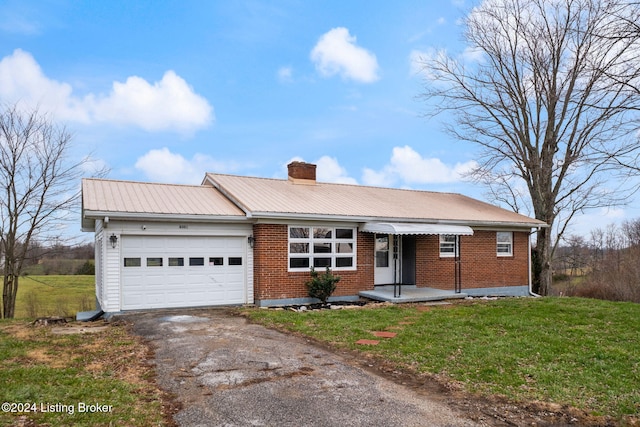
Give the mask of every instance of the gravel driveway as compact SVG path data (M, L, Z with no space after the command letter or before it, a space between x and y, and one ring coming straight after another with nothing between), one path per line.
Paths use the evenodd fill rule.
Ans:
M476 425L440 402L431 401L409 389L360 368L349 362L349 356L338 355L313 345L302 339L252 324L224 309L150 312L126 315L126 320L132 322L134 331L148 340L155 349L155 362L159 386L176 396L183 409L173 417L179 426L456 426L472 426Z

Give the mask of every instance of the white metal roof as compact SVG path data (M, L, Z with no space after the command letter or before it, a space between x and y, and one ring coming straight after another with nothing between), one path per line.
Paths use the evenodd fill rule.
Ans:
M470 231L466 228L446 229L445 225L472 227L484 226L529 228L547 226L542 222L460 194L324 183L302 184L280 179L271 179L215 174L206 174L203 184L199 186L147 183L98 179L83 179L82 184L82 214L83 228L92 229L94 220L105 217L134 219L227 220L244 220L248 218L268 220L278 219L291 221L298 219L346 221L364 223L391 223L388 228L397 234L414 232L440 234L464 234Z
M450 224L455 225L534 227L547 226L543 222L460 194L386 188L354 185L319 183L313 185L297 184L289 180L258 178L208 173L204 180L214 185L252 216L256 218L280 218L321 219L332 218L339 220L366 222L376 221L385 222L410 222Z
M82 214L83 228L92 229L94 220L106 216L128 218L172 217L194 219L230 218L245 219L245 213L217 190L211 186L197 186L164 184L98 179L82 179Z

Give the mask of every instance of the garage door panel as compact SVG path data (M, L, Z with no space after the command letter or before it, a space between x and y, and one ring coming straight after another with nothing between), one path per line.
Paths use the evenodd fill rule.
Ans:
M140 267L122 267L122 309L127 310L131 309L202 306L246 303L246 274L245 261L246 239L241 237L130 236L122 236L122 258L140 258ZM147 258L161 258L161 266L147 266ZM189 258L197 258L199 263L204 259L203 265L190 265ZM229 265L229 257L233 257L240 261L242 265ZM173 264L169 265L169 257ZM183 266L179 265L181 258ZM218 264L222 258L222 265Z

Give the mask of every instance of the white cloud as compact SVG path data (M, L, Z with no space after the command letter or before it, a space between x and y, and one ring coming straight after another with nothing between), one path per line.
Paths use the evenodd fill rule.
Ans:
M109 167L105 161L101 159L94 158L90 155L84 157L80 166L84 176L97 176L108 171Z
M316 165L316 178L318 182L336 183L357 185L358 184L357 180L349 176L347 170L341 166L336 158L325 155L321 157L312 163ZM298 156L294 156L281 166L280 171L273 177L280 179L286 178L288 175L287 165L294 161L305 162L303 158Z
M588 239L590 238L590 233L597 229L605 230L608 226L612 225L620 226L623 221L638 218L636 209L608 208L604 207L593 211L587 211L587 213L579 214L573 219L565 235L574 234L580 235Z
M412 75L417 75L430 80L436 80L438 76L426 66L430 61L442 59L447 54L444 52L430 48L424 51L418 50L412 50L409 55L410 71Z
M82 108L83 101L72 97L72 89L71 85L47 78L38 64L30 54L17 48L12 54L0 60L0 98L10 103L17 102L24 102L56 115L59 119L83 122L89 122L89 115L86 108Z
M471 47L467 46L461 55L461 59L466 63L481 63L485 61L485 55L484 51L480 48L476 47Z
M362 182L366 185L383 186L391 186L398 181L408 185L415 184L423 184L448 183L460 181L465 173L477 166L476 161L470 161L453 165L447 165L437 158L425 158L409 146L402 147L393 147L392 156L389 163L379 171L368 169L364 169Z
M112 92L106 97L99 98L94 105L95 116L96 120L124 124L137 125L148 131L158 131L175 129L182 132L189 132L196 129L205 127L210 124L212 117L212 109L206 99L195 93L185 80L171 70L166 72L160 82L156 82L152 85L142 78L135 76L129 77L125 83L114 82Z
M123 83L114 81L111 92L107 95L89 94L83 97L74 96L72 85L48 78L32 55L17 48L12 54L0 60L0 97L7 102L23 102L44 111L52 113L57 119L88 124L99 122L137 126L149 131L161 131L172 130L187 133L206 127L213 121L213 109L205 98L195 93L185 80L172 71L167 71L160 81L152 84L137 76L130 77Z
M379 171L379 172L369 168L363 168L362 181L365 185L371 186L382 187L390 187L394 184L394 179L393 174L389 171L385 170Z
M425 158L408 145L403 147L394 147L388 164L379 170L368 168L363 168L361 181L363 185L382 187L387 187L450 183L461 181L466 173L477 166L476 161L471 161L447 165L437 158ZM350 176L345 168L341 166L336 158L324 155L312 163L317 164L316 175L319 182L337 183L358 185L358 180ZM282 178L287 176L287 165L293 161L306 161L302 158L297 156L292 158L282 166L275 178Z
M235 164L227 162L218 161L209 156L201 154L195 154L191 160L186 159L181 155L176 153L172 153L168 148L164 148L151 150L138 159L135 164L135 168L141 170L149 179L161 182L173 183L200 184L206 172L229 172L236 168Z
M356 180L348 175L348 172L339 163L336 158L328 156L323 156L316 161L317 169L317 180L321 182L348 184L357 184Z
M322 35L313 49L310 56L320 74L326 77L330 77L338 74L345 79L351 79L363 83L371 83L379 79L377 72L378 68L376 56L367 50L356 45L356 37L349 34L349 29L342 27L338 27L333 29Z
M454 59L449 58L446 50L437 50L433 48L429 48L425 50L419 50L415 49L410 52L409 57L410 71L412 75L417 75L432 81L438 80L439 75L436 71L429 69L428 64L432 62L439 62L444 63L452 61L456 61L463 64L481 63L485 61L485 56L483 51L478 48L466 47L463 52Z
M37 35L42 33L42 26L41 21L43 17L47 17L46 5L41 4L37 5L30 5L26 2L4 2L0 4L0 31L22 35ZM62 5L56 5L59 7Z
M293 79L293 71L291 67L286 66L278 69L277 76L278 76L278 80L283 83L288 83L292 81Z

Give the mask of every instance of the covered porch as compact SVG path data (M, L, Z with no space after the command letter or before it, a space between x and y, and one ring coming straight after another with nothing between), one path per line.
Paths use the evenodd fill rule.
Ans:
M468 297L467 293L457 292L453 290L446 290L424 287L417 287L414 285L386 285L382 286L375 286L373 290L360 291L358 296L378 301L399 303L438 301L450 299L459 299Z
M359 296L373 300L397 303L434 301L465 298L467 294L461 292L461 277L460 236L470 236L474 234L472 228L468 226L444 224L368 222L361 227L361 231L374 234L375 267L374 272L374 289L359 292ZM452 290L446 290L422 286L418 287L416 262L417 256L417 235L435 235L446 236L451 240L447 242L447 258L453 259L453 267L451 272Z

